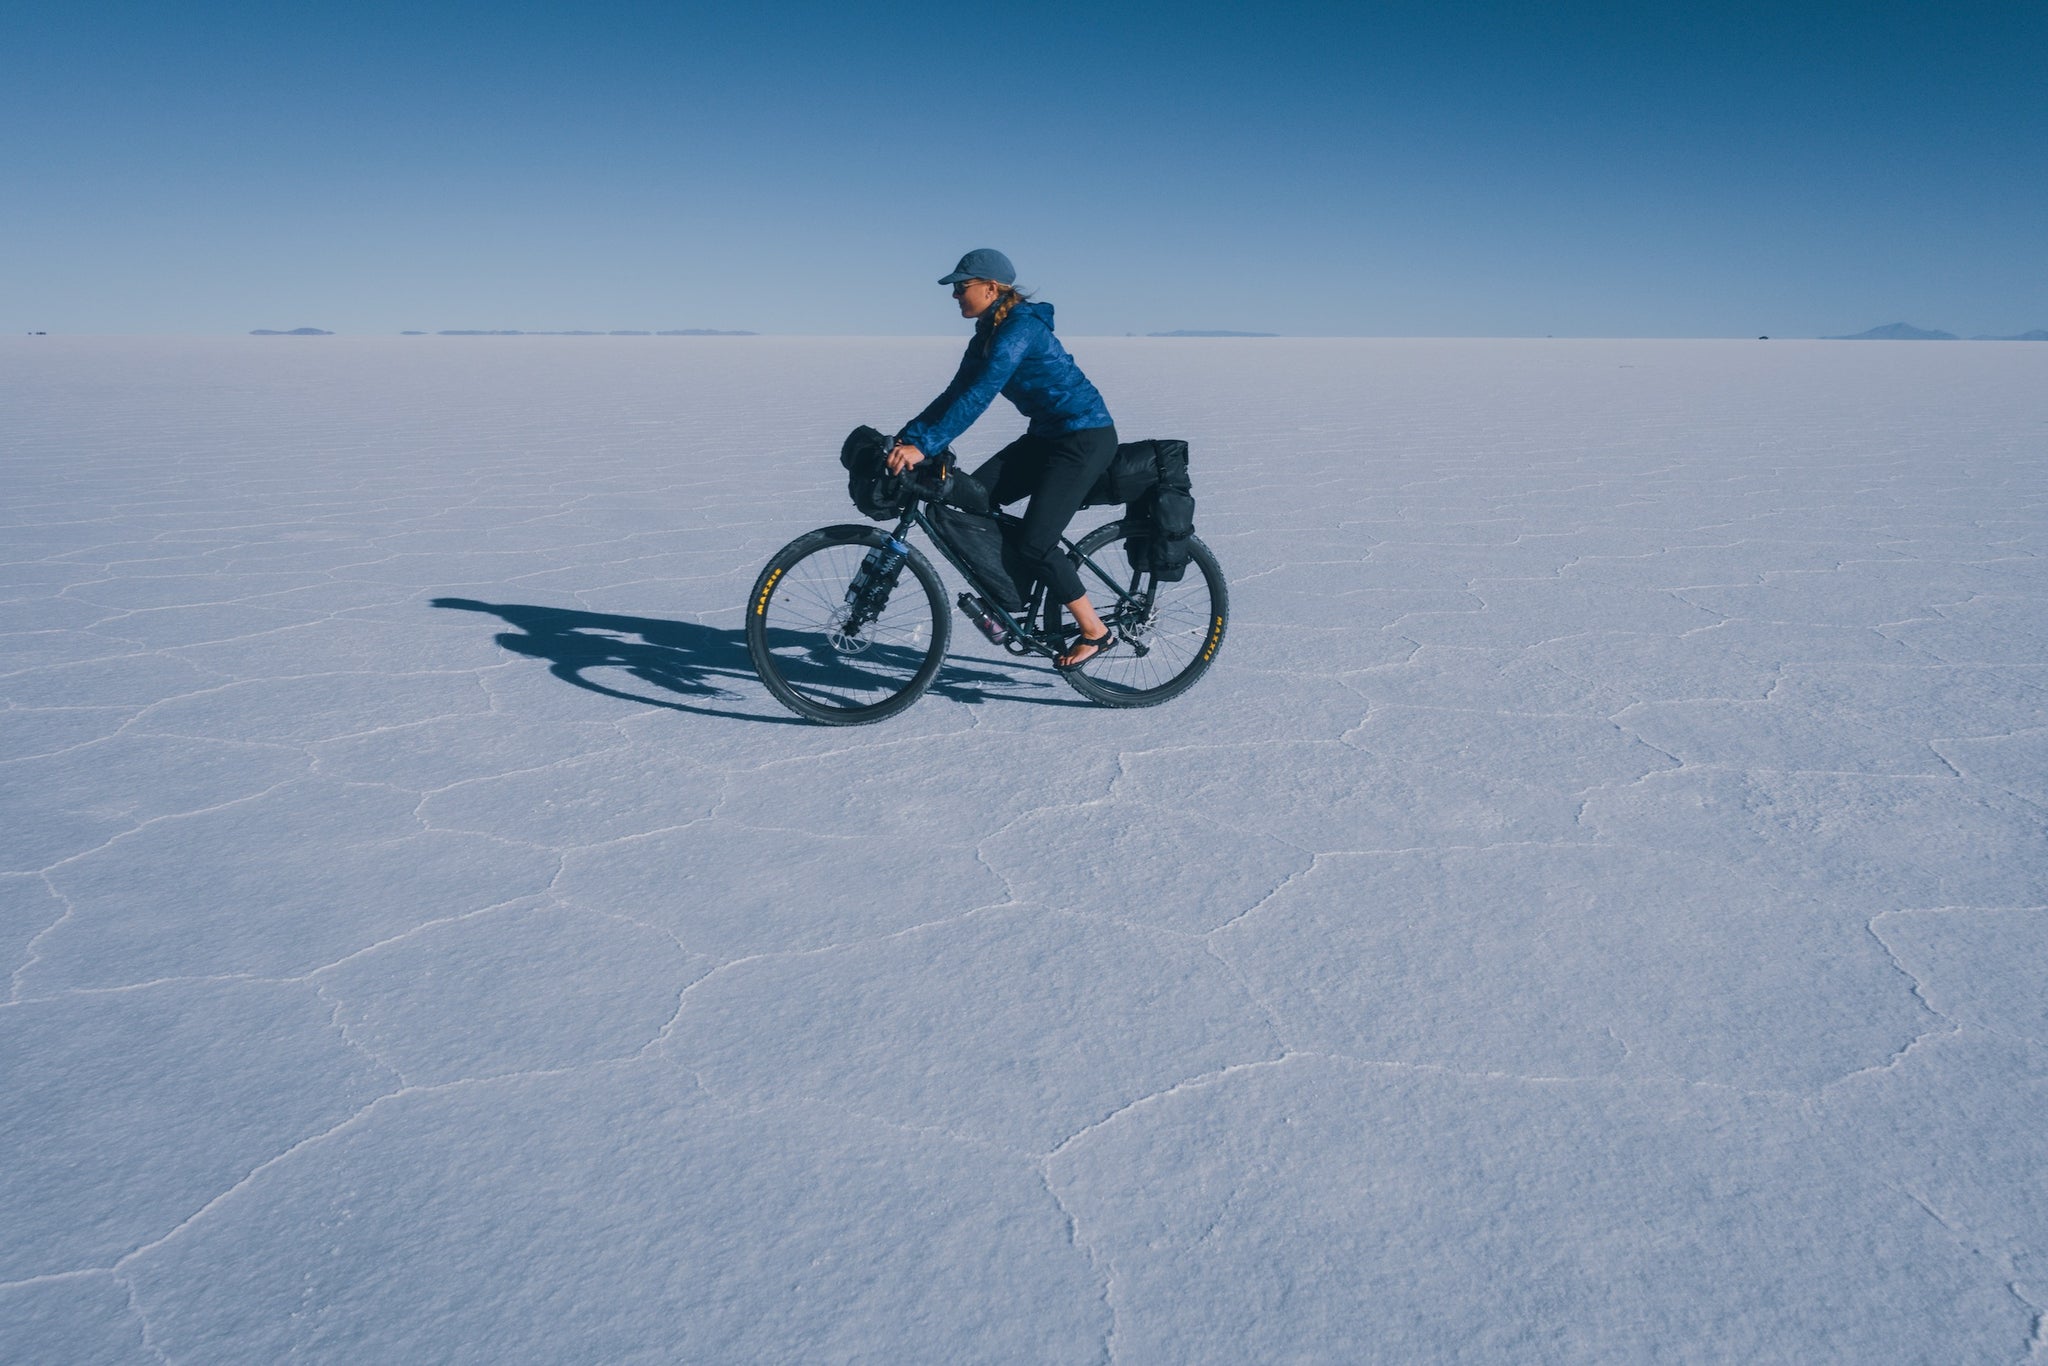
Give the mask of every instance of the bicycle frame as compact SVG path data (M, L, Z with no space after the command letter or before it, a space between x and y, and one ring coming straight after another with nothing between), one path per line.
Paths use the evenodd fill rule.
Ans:
M1067 646L1057 634L1057 614L1063 605L1046 601L1047 585L1034 583L1023 608L1015 615L988 599L987 590L969 565L956 555L925 514L923 499L918 499L902 514L891 535L902 543L913 526L923 530L934 548L975 590L988 610L1012 633L1015 642L1007 648L1018 654L1039 654L1056 658ZM1138 592L1139 573L1132 572L1130 586L1124 588L1090 556L1082 555L1082 563L1114 594L1115 602L1104 615L1119 614L1134 605L1144 609L1144 595ZM1074 540L1062 535L1060 548L1071 555L1078 553ZM1022 520L1012 515L997 512L998 521L1008 527ZM1042 630L1030 624L1042 614L1045 624Z

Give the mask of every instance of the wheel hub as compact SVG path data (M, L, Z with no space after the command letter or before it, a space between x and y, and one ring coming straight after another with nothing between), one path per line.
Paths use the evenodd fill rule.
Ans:
M863 623L856 619L854 609L849 606L843 606L833 612L828 621L826 635L834 650L842 654L857 654L867 649L872 642L858 634Z
M1156 607L1148 607L1144 613L1119 620L1116 627L1118 634L1124 642L1131 646L1136 654L1142 656L1149 652L1149 638L1156 625Z

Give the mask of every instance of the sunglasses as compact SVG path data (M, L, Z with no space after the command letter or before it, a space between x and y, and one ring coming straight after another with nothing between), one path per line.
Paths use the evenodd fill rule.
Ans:
M953 297L958 298L962 297L969 286L981 282L977 280L969 280L955 283L952 287L951 292Z

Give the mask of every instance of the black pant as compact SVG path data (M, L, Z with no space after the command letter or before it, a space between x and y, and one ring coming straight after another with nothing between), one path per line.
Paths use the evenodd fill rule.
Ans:
M1022 562L1035 578L1049 585L1057 602L1068 603L1086 595L1077 571L1058 547L1062 535L1093 485L1101 478L1114 456L1118 439L1113 425L1053 436L1026 435L1011 443L974 471L974 478L991 492L992 502L1000 507L1030 495L1016 549Z

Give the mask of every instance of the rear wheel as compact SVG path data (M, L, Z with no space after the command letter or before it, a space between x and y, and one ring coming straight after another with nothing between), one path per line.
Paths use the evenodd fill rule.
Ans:
M930 686L943 660L951 631L942 584L926 558L910 547L892 586L852 591L868 554L889 544L889 534L874 527L846 525L818 529L796 539L773 556L758 577L746 605L746 639L754 667L771 693L794 712L827 725L858 725L884 720L908 707Z
M1075 689L1103 706L1147 707L1170 700L1192 687L1213 661L1227 630L1228 594L1221 568L1213 553L1197 538L1190 538L1191 558L1182 580L1162 583L1151 574L1132 571L1124 551L1124 523L1113 522L1096 529L1078 543L1075 556L1084 587L1120 643L1061 676Z

